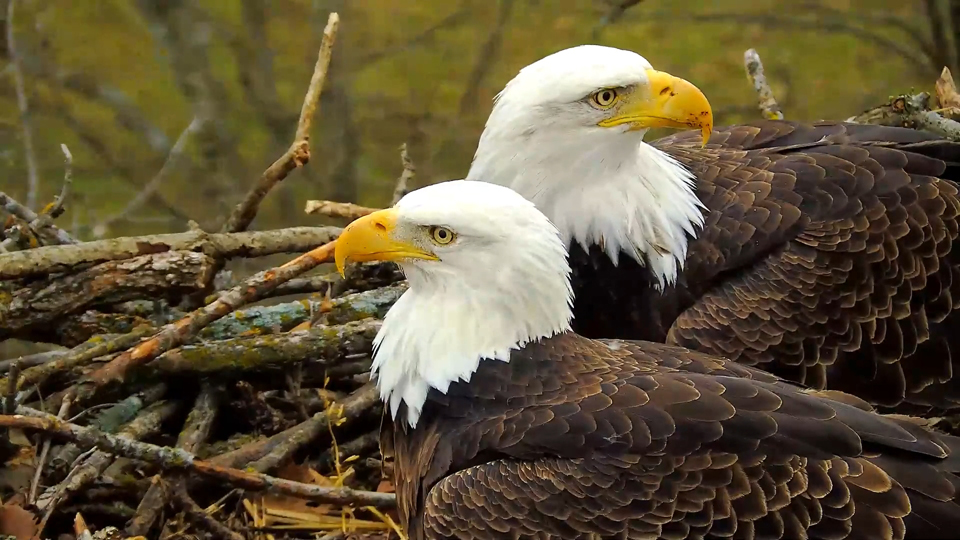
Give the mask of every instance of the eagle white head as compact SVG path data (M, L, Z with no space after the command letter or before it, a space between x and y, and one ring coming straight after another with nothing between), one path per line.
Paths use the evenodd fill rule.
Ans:
M523 68L498 95L479 144L467 179L490 182L509 187L535 203L559 229L567 246L573 239L586 248L599 243L616 265L621 251L651 268L661 287L674 281L687 255L687 234L694 235L703 224L702 204L693 192L693 175L670 156L643 142L643 135L652 127L683 127L701 129L704 145L713 128L712 108L703 93L687 81L653 69L648 61L636 53L605 46L585 45L560 51Z
M469 381L482 359L508 361L510 352L531 341L570 330L573 297L566 251L556 228L532 203L510 189L487 183L459 180L431 185L408 193L395 206L357 219L344 229L335 246L335 260L341 274L347 261L397 261L410 285L386 315L374 343L373 374L377 377L380 394L395 419L401 402L406 403L408 424L415 427L430 388L446 393L451 382Z

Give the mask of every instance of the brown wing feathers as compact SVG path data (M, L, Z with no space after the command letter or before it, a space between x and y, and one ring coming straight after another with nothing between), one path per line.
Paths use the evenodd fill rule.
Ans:
M855 393L874 404L891 407L903 404L948 409L960 406L960 379L953 379L954 364L960 362L960 316L954 311L960 299L960 249L953 250L960 227L960 201L955 183L942 177L957 177L955 162L960 160L960 145L915 130L830 123L808 126L783 122L766 122L721 130L717 143L701 151L685 133L656 144L690 166L699 175L698 193L708 208L705 230L692 244L680 288L686 289L631 308L658 310L658 302L680 305L663 340L755 365L816 388L833 388ZM603 278L592 284L585 279L581 295L603 285ZM628 330L607 337L634 337Z
M612 347L568 334L516 354L510 363L484 362L470 384L454 383L447 396L433 393L423 414L427 424L408 433L394 431L399 493L407 493L412 506L402 509L414 538L905 538L952 538L960 525L960 508L957 504L960 439L934 433L907 418L875 415L863 401L842 394L802 390L760 371L666 345L644 343ZM484 399L502 392L517 396L515 406ZM472 403L466 415L458 405Z
M400 515L411 538L500 539L700 538L843 539L955 538L960 535L960 439L932 431L923 420L875 413L870 404L907 412L916 407L960 408L960 379L952 376L960 341L960 250L952 250L960 229L960 146L914 130L832 123L809 125L770 121L718 130L704 150L692 132L662 139L654 144L690 166L698 176L697 194L708 208L703 234L693 242L679 283L662 294L653 291L645 269L626 260L614 268L601 250L570 248L576 297L574 330L590 337L644 339L671 344L591 341L570 333L525 347L508 362L483 362L469 384L453 383L446 395L432 391L416 430L397 425L384 435L383 449L395 458ZM810 386L803 390L761 369ZM675 343L718 356L673 347Z

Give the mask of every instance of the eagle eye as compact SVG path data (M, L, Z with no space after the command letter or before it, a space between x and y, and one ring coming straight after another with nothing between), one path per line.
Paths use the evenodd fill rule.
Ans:
M447 228L439 226L432 226L428 231L433 242L439 245L445 245L449 244L454 240L456 236L454 232Z
M609 88L600 90L593 94L591 97L592 102L597 106L605 109L610 107L615 103L618 98L618 93L616 89Z

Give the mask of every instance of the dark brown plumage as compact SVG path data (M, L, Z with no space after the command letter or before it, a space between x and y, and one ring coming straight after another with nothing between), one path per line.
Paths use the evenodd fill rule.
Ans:
M636 342L594 341L568 332L514 351L509 362L483 361L469 383L453 382L446 395L432 389L415 430L400 421L382 430L383 455L394 458L400 517L410 538L502 539L697 538L851 539L950 538L960 529L960 454L960 439L931 432L909 419L867 412L869 405L847 394L802 390L760 370L670 345Z
M597 245L586 251L576 244L570 250L576 296L574 330L588 337L640 339L677 344L761 368L817 389L829 388L851 392L873 404L905 412L960 407L960 331L960 248L955 249L960 225L960 198L955 180L960 179L960 145L912 129L838 123L803 124L781 121L763 121L715 130L706 148L701 149L699 132L684 132L651 143L689 167L697 176L696 194L707 207L705 228L691 246L677 285L657 293L649 272L625 255L616 268Z

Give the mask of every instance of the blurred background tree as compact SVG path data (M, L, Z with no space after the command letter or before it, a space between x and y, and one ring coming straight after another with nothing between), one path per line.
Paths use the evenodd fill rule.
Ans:
M289 146L329 11L339 11L342 23L314 132L310 165L294 173L268 197L253 227L259 229L317 223L301 211L306 198L325 198L375 206L388 204L400 166L398 147L405 141L417 166L416 186L465 175L494 96L522 66L559 49L590 42L635 50L657 67L695 82L712 100L718 125L758 118L753 90L746 81L742 64L744 50L754 46L762 57L774 91L788 119L843 119L913 88L929 89L944 65L956 69L960 8L958 0L822 0L822 4L792 0L362 0L17 0L0 2L4 25L0 47L5 76L0 81L0 188L22 201L29 200L29 178L36 178L38 204L51 200L60 188L64 160L58 145L66 142L74 156L74 190L63 225L82 239L185 230L189 218L214 231L263 169ZM18 103L15 65L21 69L24 93ZM25 153L25 135L33 149Z

